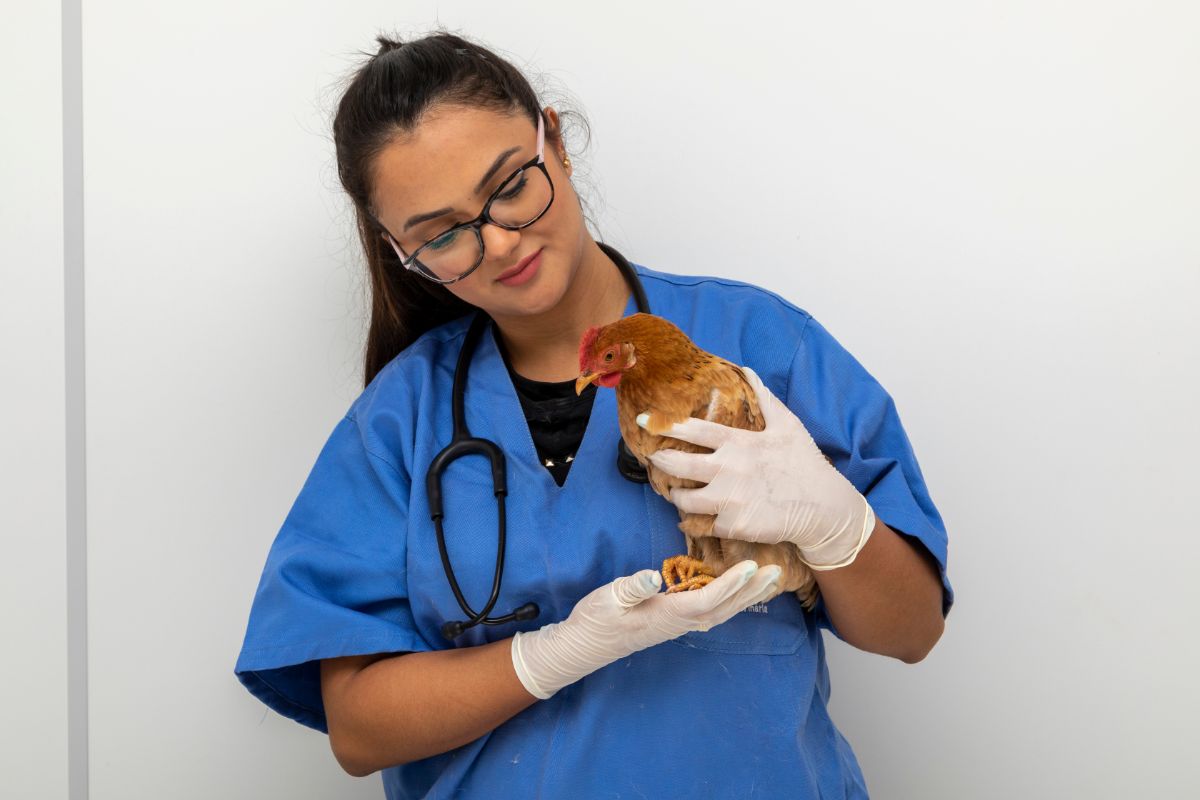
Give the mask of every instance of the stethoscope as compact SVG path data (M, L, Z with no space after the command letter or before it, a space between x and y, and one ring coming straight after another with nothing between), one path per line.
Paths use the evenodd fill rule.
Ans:
M458 604L469 619L460 621L446 621L441 628L442 636L451 641L476 624L495 625L536 618L540 612L538 604L530 602L501 617L487 617L498 599L504 565L506 534L506 517L504 500L507 493L505 458L502 450L492 441L471 436L465 420L464 401L468 367L482 333L491 320L481 311L476 313L468 329L457 360L452 394L453 430L452 440L431 462L426 479L428 502L438 541L439 552L446 575ZM480 454L489 458L498 512L498 545L492 591L482 611L475 612L467 602L456 580L446 546L443 524L441 477L453 460L468 454ZM600 247L616 264L633 293L639 312L650 313L648 300L637 274L627 260L613 248L601 242ZM628 449L623 440L619 440L617 469L625 478L638 483L648 483L645 470Z

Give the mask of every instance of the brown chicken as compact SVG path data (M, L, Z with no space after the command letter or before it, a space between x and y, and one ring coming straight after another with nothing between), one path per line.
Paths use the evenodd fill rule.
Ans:
M657 470L648 460L650 453L666 448L705 453L710 449L658 434L689 417L698 417L729 426L757 431L765 428L755 392L737 365L697 347L683 331L664 318L639 312L605 326L590 328L581 339L577 393L590 383L616 388L619 430L628 448L647 472L652 489L669 501L672 487L695 488L705 484ZM741 560L752 559L762 566L775 563L781 567L780 592L794 591L806 609L814 607L819 591L812 571L800 560L800 550L791 543L763 544L712 536L715 515L680 512L679 528L687 540L688 554L665 559L661 569L668 592L699 588ZM635 420L641 412L649 412L648 430L639 426Z

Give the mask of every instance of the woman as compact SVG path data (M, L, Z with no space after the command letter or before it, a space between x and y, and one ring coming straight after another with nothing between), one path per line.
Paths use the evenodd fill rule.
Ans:
M584 223L556 110L542 107L524 77L496 54L455 36L440 34L402 45L387 39L347 86L334 123L340 180L354 202L374 291L364 391L335 428L271 548L235 672L250 691L281 713L329 734L337 761L354 776L382 770L387 797L632 797L664 790L684 796L818 797L867 795L855 757L830 720L821 626L865 650L918 662L938 640L953 595L945 578L946 534L888 394L810 315L765 290L732 281L669 275L638 266L592 239ZM718 446L709 465L746 478L736 491L747 504L726 504L715 480L704 500L734 537L796 541L816 571L823 601L807 614L792 593L777 596L778 567L742 562L701 590L667 595L653 567L683 548L676 508L618 471L615 393L591 387L574 397L582 332L636 311L639 283L653 312L672 320L703 347L751 369L762 402L776 404L780 423ZM482 332L467 361L464 419L472 435L497 442L507 462L505 567L493 616L525 608L505 624L442 627L465 616L443 566L425 482L434 458L454 435L452 384L464 339L477 317ZM446 553L467 602L479 609L496 570L498 510L489 462L475 455L452 462L443 480ZM802 522L737 520L738 509L768 500L785 509L805 509ZM712 430L679 430L702 443Z

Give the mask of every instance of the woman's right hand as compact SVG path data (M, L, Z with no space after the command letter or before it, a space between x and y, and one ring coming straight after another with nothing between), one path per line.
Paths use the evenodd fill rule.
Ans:
M512 640L512 659L518 677L531 696L546 700L559 689L616 660L643 649L671 640L689 631L705 631L777 592L781 569L773 564L759 570L757 563L749 559L734 565L701 589L668 594L658 592L663 578L657 571L648 569L603 585L580 600L566 619L527 633L516 633Z

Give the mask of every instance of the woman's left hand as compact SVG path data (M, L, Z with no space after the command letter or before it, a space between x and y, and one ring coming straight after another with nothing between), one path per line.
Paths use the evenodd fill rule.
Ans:
M672 490L672 501L681 511L717 515L713 535L762 543L791 542L800 548L804 561L815 570L826 570L846 566L854 560L875 527L875 516L864 496L825 459L802 422L763 383L750 367L741 368L755 392L766 424L763 431L743 430L693 417L657 433L712 449L713 453L699 454L664 448L648 457L655 467L673 475L706 483L702 488Z

